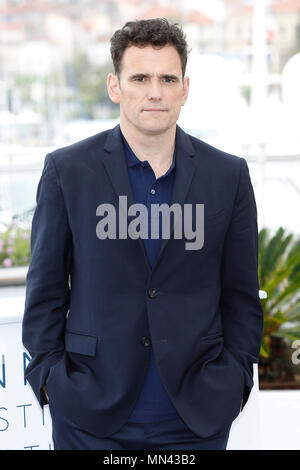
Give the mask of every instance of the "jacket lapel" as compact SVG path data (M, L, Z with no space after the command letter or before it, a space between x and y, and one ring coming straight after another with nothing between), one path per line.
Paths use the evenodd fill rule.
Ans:
M135 202L128 174L127 166L119 124L109 131L104 149L108 153L103 160L104 164L118 199L120 195L127 196L127 208ZM183 211L183 205L192 181L196 166L192 158L195 154L194 148L188 135L176 124L176 135L175 176L171 204L176 203L180 204ZM138 241L143 253L148 269L152 271L147 255L143 241L140 237ZM156 268L169 239L163 239L158 259L154 269ZM174 224L171 228L171 237L176 223L175 217ZM127 218L127 209L123 216Z
M127 210L122 205L123 214L127 221L127 212L129 206L135 203L129 178L125 154L120 129L120 125L118 125L109 131L104 149L108 154L103 160L104 165L108 174L117 197L119 203L119 195L127 196ZM138 242L141 248L148 271L151 272L152 268L149 262L145 247L142 239L138 237Z
M106 169L117 196L126 194L128 206L134 203L134 199L128 174L125 154L119 124L116 127L110 130L105 144L104 149L108 154L103 160Z
M176 124L176 139L175 143L176 147L175 164L175 176L171 204L176 203L180 205L183 212L183 205L189 190L196 167L193 158L195 151L190 139L188 135ZM156 268L161 258L169 239L163 239L161 245L160 252L155 267ZM172 236L177 222L176 212L175 211L174 225L171 226L170 237Z

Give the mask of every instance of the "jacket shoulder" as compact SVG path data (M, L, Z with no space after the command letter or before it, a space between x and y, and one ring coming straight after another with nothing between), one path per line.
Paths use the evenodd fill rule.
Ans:
M204 158L208 160L213 164L223 164L227 166L240 166L242 157L232 154L213 146L202 140L190 134L187 134L190 139L192 144L199 159Z
M194 150L194 161L199 171L202 175L203 171L206 175L213 175L214 179L228 182L225 184L237 184L241 176L243 169L248 170L247 162L244 157L232 154L213 146L190 134L186 134L192 145Z

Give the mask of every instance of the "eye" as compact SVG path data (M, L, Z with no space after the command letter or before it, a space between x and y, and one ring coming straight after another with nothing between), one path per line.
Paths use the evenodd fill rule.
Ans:
M147 78L144 76L137 76L139 77L135 77L134 80L135 81L142 82L144 78Z
M165 79L168 83L175 82L175 80L173 78L167 77Z

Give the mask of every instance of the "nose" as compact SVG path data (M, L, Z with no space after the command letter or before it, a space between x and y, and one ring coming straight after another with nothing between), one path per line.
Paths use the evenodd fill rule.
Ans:
M162 97L162 88L159 80L155 79L156 80L151 80L148 90L148 99L151 100L160 100Z

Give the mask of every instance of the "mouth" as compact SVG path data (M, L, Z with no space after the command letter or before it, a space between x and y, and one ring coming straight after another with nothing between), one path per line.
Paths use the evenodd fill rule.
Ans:
M161 109L151 108L149 109L144 109L144 111L149 112L164 112L167 110Z

